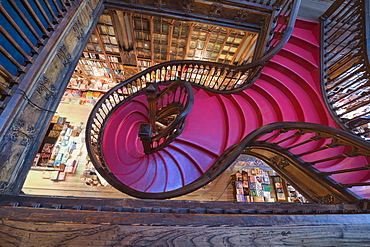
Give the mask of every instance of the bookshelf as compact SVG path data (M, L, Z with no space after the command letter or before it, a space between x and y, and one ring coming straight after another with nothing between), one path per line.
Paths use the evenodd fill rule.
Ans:
M235 197L235 201L240 202L296 202L303 203L308 202L298 191L266 164L262 161L254 157L245 155L241 155L234 163L236 172L231 175Z
M80 134L82 131L82 123L75 127L68 122L66 117L55 115L52 120L49 128L31 168L33 170L43 171L43 178L47 178L56 181L65 180L66 175L69 173L75 173L76 168L81 155L81 151L84 144L84 138Z

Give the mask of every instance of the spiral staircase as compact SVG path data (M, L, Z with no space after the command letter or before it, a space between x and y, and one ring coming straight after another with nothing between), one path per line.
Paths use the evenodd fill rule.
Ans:
M242 153L250 154L265 160L297 187L312 201L322 203L334 203L353 202L370 197L369 187L370 177L370 148L367 142L358 137L340 130L322 99L320 80L320 26L318 22L297 19L289 40L276 55L271 58L262 70L258 78L244 89L232 88L230 92L217 91L214 87L207 87L204 82L191 84L194 97L194 103L186 118L181 134L161 150L150 153L144 150L142 141L138 135L142 124L149 123L150 107L145 90L149 82L138 85L140 75L129 84L121 85L112 90L95 108L88 124L90 128L87 134L90 154L98 171L108 182L121 191L139 198L169 198L191 192L211 181L220 174ZM164 76L158 83L158 90L162 90L172 81L192 81L191 77ZM202 79L207 66L192 67L193 73L200 73ZM160 71L164 68L174 69L170 66L164 65L150 71ZM185 65L180 68L189 70L191 66ZM132 90L131 94L126 97L126 92ZM218 89L228 88L219 85Z

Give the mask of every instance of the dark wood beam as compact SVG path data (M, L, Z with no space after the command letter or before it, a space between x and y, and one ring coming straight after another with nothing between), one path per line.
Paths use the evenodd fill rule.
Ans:
M42 32L44 33L43 38L48 38L50 35L49 31L45 28L38 16L28 2L28 0L24 0L25 7L26 7L29 13L32 17L33 19L36 23Z
M26 62L34 63L33 62L33 58L26 53L13 38L1 25L0 27L0 33L2 33L16 49L24 58Z
M224 42L223 43L220 48L220 50L217 57L215 62L218 62L220 56L222 52L227 40L230 35L230 33L233 31L229 29L228 31L227 29L227 31Z
M4 16L10 23L12 26L22 38L33 50L37 51L37 49L35 46L28 38L24 33L22 30L16 23L13 19L7 12L1 3L0 1L0 11ZM25 18L23 14L22 14L18 16L21 16L24 21L24 17ZM27 20L25 23L29 23ZM33 29L29 29L32 31L32 30L34 31ZM41 40L41 38L39 37L40 39L38 40ZM38 37L37 35L36 37Z
M45 20L48 24L50 28L50 29L54 30L55 28L54 24L52 23L53 21L49 19L49 18L45 11L41 5L39 1L40 0L35 0L35 4L36 4L38 8Z
M242 40L238 46L237 51L236 49L235 53L232 58L230 62L230 64L233 64L236 58L241 51L242 48L244 43L245 43L249 34L248 32L244 32L244 38L243 36ZM246 50L247 49L243 49L245 53Z

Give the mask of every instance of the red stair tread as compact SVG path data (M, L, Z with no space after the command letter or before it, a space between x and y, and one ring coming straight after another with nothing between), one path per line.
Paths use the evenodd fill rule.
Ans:
M190 156L191 156L192 161L193 159L197 165L198 164L203 173L208 170L218 157L218 156L215 155L202 149L195 145L179 140L176 140L170 144L170 147L177 147L175 148L180 149L185 153L186 153Z
M219 154L223 152L222 147L225 140L224 127L225 120L223 114L220 110L220 106L218 101L215 97L211 97L197 101L196 98L193 107L189 115L188 115L183 133L181 134L181 138L185 140L190 140L200 146L203 146L215 153Z
M158 155L162 160L166 169L167 178L167 182L165 187L165 191L172 191L180 188L184 186L184 175L182 170L181 169L179 164L173 157L166 149L164 149L157 153Z
M238 103L242 110L242 114L244 118L244 123L245 123L243 136L245 136L254 130L263 125L263 116L261 112L260 111L256 111L257 106L258 107L251 97L243 92L240 92L242 93L232 95L232 96Z
M273 122L277 122L278 118L277 118L275 110L269 101L255 90L254 89L255 85L252 85L248 90L248 94L254 101L258 106L258 109L254 109L258 111L259 111L262 116L262 122L263 120L262 126Z
M227 142L225 142L225 145L223 149L225 150L229 147L238 142L240 142L243 137L241 132L243 128L242 125L242 118L239 114L238 109L232 102L225 97L220 96L216 98L218 98L223 109L225 119L227 120L225 128L226 128L225 133Z
M182 172L183 176L183 186L187 185L195 180L200 177L203 173L198 163L197 165L192 158L188 154L177 148L173 146L167 146L165 150L169 153L171 154L173 160L177 160L176 161Z
M165 166L161 157L156 153L155 153L151 155L152 159L151 164L156 166L156 172L151 183L145 192L156 193L161 193L166 190L165 189L167 182L168 178L167 174L167 170Z
M299 99L295 96L294 91L286 85L279 82L274 76L274 70L271 69L271 72L267 70L264 70L264 72L259 79L255 84L267 90L271 91L275 93L275 89L276 87L277 94L281 94L281 98L285 98L291 102L287 105L290 106L290 105L294 108L293 112L289 111L290 114L294 114L295 115L297 120L296 121L304 122L305 120L305 116L304 118L305 113ZM285 108L285 103L281 103L280 106L281 105ZM284 109L283 112L282 110L283 115L287 113ZM283 121L288 121L285 117Z
M271 73L278 81L283 82L286 87L290 89L290 91L294 94L295 98L299 101L304 113L305 118L304 122L310 122L314 123L323 124L327 123L331 118L328 112L321 101L317 95L312 95L308 94L306 88L302 88L304 82L298 83L290 77L283 73L270 68L265 68L263 72L266 73ZM257 79L256 84L258 85L259 81Z
M319 52L318 48L317 51L313 53L313 50L311 49L309 50L302 47L288 42L278 54L284 53L285 56L290 54L285 53L284 52L284 51L288 52L295 57L299 57L302 60L306 61L306 63L310 64L310 66L314 68L318 68L319 66Z
M133 183L134 183L142 177L146 172L148 168L148 163L150 158L148 156L144 156L136 165L136 169L133 169L130 173L122 174L115 174L116 177L123 183L128 186L129 186ZM127 167L123 164L121 165L122 169L125 169Z
M158 175L157 165L154 161L153 155L148 155L148 162L145 167L145 171L141 170L136 170L139 171L135 174L134 172L130 177L132 178L136 175L136 181L133 182L127 185L131 186L130 187L139 191L148 191L154 180L159 174Z
M293 28L292 36L304 41L308 43L313 46L318 47L319 47L319 42L316 37L315 34L310 31L306 29L298 28L300 27L295 26L294 30Z

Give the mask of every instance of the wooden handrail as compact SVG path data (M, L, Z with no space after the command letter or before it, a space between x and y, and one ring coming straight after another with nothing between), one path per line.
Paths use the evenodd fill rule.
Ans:
M349 188L355 188L361 186L370 186L369 182L351 183L340 183L335 180L335 174L345 174L349 177L353 176L353 172L360 171L370 171L370 167L366 161L370 159L370 144L358 137L355 137L350 133L330 127L318 124L299 122L276 122L259 128L247 135L241 142L230 147L216 162L209 171L204 174L204 178L197 180L198 185L207 183L215 178L231 165L236 158L242 153L256 157L261 159L275 170L285 179L302 193L308 199L312 202L328 204L352 203L359 204L363 198L352 192ZM359 164L354 168L347 168L340 165L344 159L351 159L348 157L362 157L365 161L364 165ZM336 165L328 169L319 170L320 164L330 162ZM310 150L302 152L299 148L305 146L312 146ZM333 154L332 149L339 150Z
M368 125L370 122L370 107L369 103L370 97L370 28L369 24L370 20L370 4L368 1L360 0L351 1L347 0L337 0L321 17L322 26L321 67L322 74L321 79L322 92L324 100L333 118L342 129L349 131L369 141L370 141L370 129Z
M183 131L187 115L190 113L194 102L194 94L192 88L188 82L184 81L177 81L172 83L166 88L158 94L155 98L151 97L149 103L149 119L151 128L143 123L139 129L139 136L143 144L145 154L147 154L156 152L164 148L178 137ZM175 115L174 119L167 125L159 123L163 128L160 130L157 129L157 122L172 115ZM155 88L151 85L146 89L150 89L150 97L154 91L156 92ZM165 94L167 96L165 101L164 98Z

